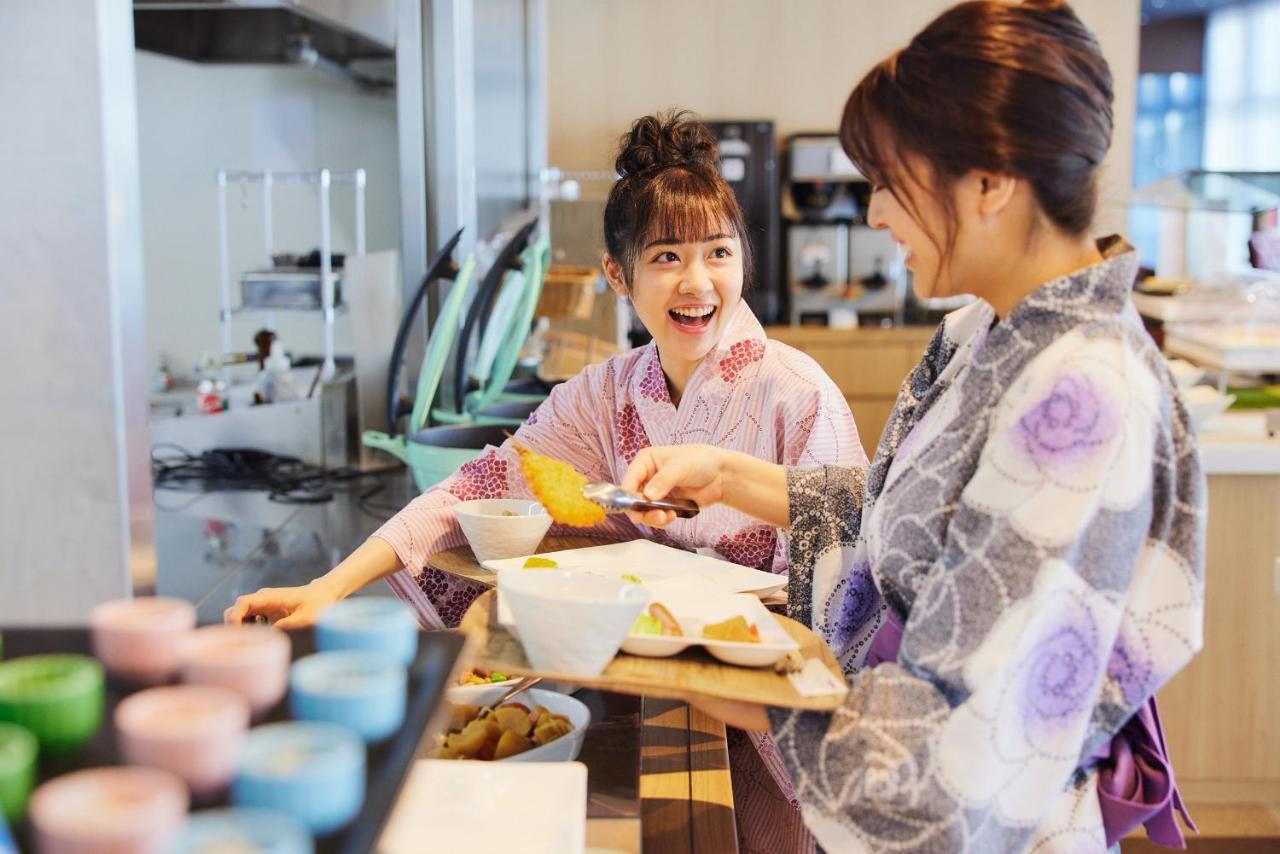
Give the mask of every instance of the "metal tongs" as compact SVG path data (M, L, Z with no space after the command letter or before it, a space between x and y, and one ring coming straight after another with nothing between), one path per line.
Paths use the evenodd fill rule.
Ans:
M660 500L650 500L638 493L625 490L614 484L602 482L589 482L582 487L582 493L585 498L599 505L609 512L623 512L629 510L645 511L650 510L670 510L680 518L692 518L699 513L699 506L691 500L672 498Z

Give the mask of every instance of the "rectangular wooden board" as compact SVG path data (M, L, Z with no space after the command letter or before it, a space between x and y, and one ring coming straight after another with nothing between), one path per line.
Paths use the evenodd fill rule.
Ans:
M586 677L538 671L531 667L520 642L496 621L496 591L490 590L481 595L471 606L458 627L468 636L474 666L509 674L541 676L554 681L620 693L691 702L700 697L756 703L775 707L828 712L841 706L847 690L838 694L803 697L787 677L771 668L749 668L723 664L696 648L669 658L649 658L619 653L599 677ZM794 620L776 614L771 616L800 644L799 654L806 660L817 658L844 683L844 677L829 647L811 631Z

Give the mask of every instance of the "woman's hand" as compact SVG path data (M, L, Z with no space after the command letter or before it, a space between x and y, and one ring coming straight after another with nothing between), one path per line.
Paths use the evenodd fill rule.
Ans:
M641 493L650 500L658 500L669 497L691 499L702 508L721 502L724 498L724 473L725 463L730 453L709 445L684 445L646 448L638 453L626 471L620 485L623 489ZM664 527L676 518L675 513L668 510L628 511L632 521L654 527Z
M720 502L781 529L789 526L789 501L784 467L745 454L709 445L685 445L647 448L640 451L627 469L620 485L625 489L641 493L650 500L658 500L669 496L694 500L702 508ZM676 519L674 511L628 512L631 521L654 527L663 527Z
M343 598L322 578L303 586L280 588L266 588L238 597L233 605L224 612L224 622L231 624L239 624L260 616L264 617L278 628L285 629L303 628L314 624L323 610Z
M236 624L261 615L283 630L313 625L323 610L373 581L390 575L402 566L396 553L387 542L375 536L370 538L330 572L304 586L283 588L266 588L238 597L233 606L224 612L224 622Z

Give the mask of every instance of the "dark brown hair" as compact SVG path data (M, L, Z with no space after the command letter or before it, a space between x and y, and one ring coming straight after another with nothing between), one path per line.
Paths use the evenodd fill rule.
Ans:
M839 135L846 152L868 180L889 190L919 223L919 209L904 178L919 182L926 180L914 174L904 155L916 155L930 167L933 190L949 190L959 178L974 169L1011 175L1027 181L1047 219L1068 235L1082 235L1090 228L1096 208L1098 168L1108 150L1112 129L1112 82L1109 68L1094 37L1064 0L1030 0L1018 3L977 0L956 5L936 18L905 47L873 68L852 92L845 106ZM954 246L957 225L951 192L936 193L947 216L945 258Z
M631 286L636 262L644 247L653 240L670 238L685 242L699 242L726 229L740 240L745 290L751 273L751 249L742 214L733 192L719 172L716 137L707 126L683 110L640 117L620 139L615 165L619 178L610 191L604 214L604 235L607 252L621 265L626 283Z

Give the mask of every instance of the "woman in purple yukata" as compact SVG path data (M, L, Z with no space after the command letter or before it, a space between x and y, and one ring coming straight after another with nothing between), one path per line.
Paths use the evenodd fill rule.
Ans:
M790 531L789 609L828 641L845 669L850 689L842 707L830 715L710 702L705 709L747 730L773 731L794 781L808 827L827 852L1078 852L1118 850L1117 839L1141 822L1156 842L1182 847L1175 811L1182 811L1152 698L1202 646L1205 489L1192 427L1172 377L1128 298L1137 270L1137 254L1118 237L1091 239L1098 169L1109 146L1112 123L1111 77L1096 40L1064 1L970 2L951 8L864 78L846 103L841 129L844 148L875 187L868 219L903 244L921 297L971 293L979 299L946 317L917 367L906 377L871 467L777 465L721 448L649 448L636 456L622 484L656 498L670 494L734 508ZM670 514L650 511L636 520L661 526Z
M640 118L623 138L615 165L620 179L612 188L604 215L604 270L612 290L628 298L654 341L592 367L557 387L514 436L536 452L569 462L591 480L618 482L635 455L650 445L711 444L785 465L865 465L866 459L843 394L809 356L768 338L742 297L751 263L744 222L733 192L719 173L715 137L705 125L677 113ZM461 500L531 496L510 440L462 466L453 476L423 492L332 571L303 588L265 589L240 598L226 614L232 623L260 613L286 628L308 624L326 606L383 576L428 627L455 626L484 586L425 567L430 554L466 544L451 507ZM743 850L785 854L813 851L786 770L771 738L735 732L730 735L735 804ZM788 545L775 529L725 505L657 530L615 515L588 533L615 539L645 537L685 549L711 549L726 559L768 571L787 572ZM584 533L582 529L552 528L552 533Z

